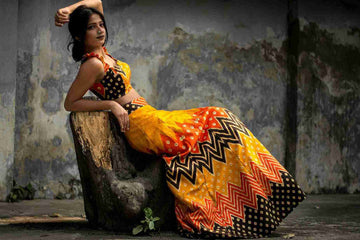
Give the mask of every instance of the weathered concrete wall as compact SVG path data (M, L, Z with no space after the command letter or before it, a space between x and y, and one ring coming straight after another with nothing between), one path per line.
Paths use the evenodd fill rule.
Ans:
M298 54L297 96L298 108L296 112L298 127L295 132L296 158L285 161L286 137L292 129L288 127L287 87L289 86L288 41L287 23L288 1L199 1L177 1L173 0L143 1L130 1L109 0L103 2L110 38L107 47L111 54L129 63L132 69L132 84L154 107L171 110L211 105L225 107L236 113L273 154L285 165L293 165L301 185L309 192L334 191L346 191L353 192L360 189L358 137L359 95L359 63L359 20L355 13L359 5L356 1L301 1L297 7L300 19ZM37 0L33 1L20 0L9 5L17 8L16 17L18 25L17 34L9 35L12 44L16 38L18 43L5 48L8 56L17 56L16 67L16 95L14 73L0 81L11 86L4 92L10 96L17 95L15 99L1 97L0 107L7 110L0 112L1 134L9 137L1 147L0 164L8 164L0 174L0 197L4 197L12 172L16 181L21 184L32 183L37 190L36 197L41 198L65 197L69 198L79 196L79 177L67 113L62 106L67 91L77 72L78 65L73 63L70 52L66 50L68 35L67 28L56 28L53 23L53 17L56 10L70 3L64 0L56 1ZM3 67L0 72L11 73L11 67ZM15 126L15 139L10 137ZM14 158L14 172L10 170Z
M299 43L298 93L298 114L299 118L296 165L296 175L300 185L308 192L355 192L360 190L360 105L360 3L356 1L316 1L316 6L314 1L299 1L299 14L300 22Z
M1 56L0 73L0 134L0 200L5 200L6 197L12 185L12 170L14 159L14 138L15 116L15 104L16 60L17 25L18 5L18 1L7 1L1 3L0 12L0 19L1 25L0 29L2 34L0 41L0 52Z
M274 3L259 1L250 3L207 1L125 1L103 1L110 37L108 48L113 55L129 63L132 68L132 84L155 107L166 109L190 108L199 106L212 105L227 107L239 115L248 126L269 148L279 160L283 162L283 127L284 111L282 107L285 96L284 88L286 76L284 67L285 55L282 42L286 37L286 3ZM37 197L51 198L57 196L71 197L76 195L77 186L73 186L79 179L71 137L68 126L68 114L62 106L66 92L76 74L77 69L66 50L67 28L60 29L53 26L53 14L57 8L66 5L68 1L51 2L50 1L19 1L19 10L17 91L16 95L17 103L16 114L15 165L14 177L21 184L32 183L37 189Z

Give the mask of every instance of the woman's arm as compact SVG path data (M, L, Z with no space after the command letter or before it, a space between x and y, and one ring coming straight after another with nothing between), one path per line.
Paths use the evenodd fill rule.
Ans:
M69 22L69 16L78 6L82 5L86 5L87 7L91 7L96 9L102 13L103 15L103 10L102 1L100 0L84 0L76 3L63 8L59 9L55 15L55 25L59 27L62 27L65 23Z
M129 129L129 120L127 112L120 104L115 101L109 100L104 100L100 101L94 100L89 100L83 99L84 95L97 79L101 79L104 75L102 62L95 58L91 58L81 65L79 72L75 80L72 84L65 99L64 106L67 111L86 111L107 110L111 110L117 119L121 127L121 131L124 132Z
M68 111L85 111L104 110L108 110L110 106L110 102L101 103L102 109L94 105L98 105L95 101L91 101L82 99L82 98L88 90L95 82L98 79L100 79L103 72L103 68L102 64L97 58L91 58L81 65L78 73L67 94L64 104L65 109Z

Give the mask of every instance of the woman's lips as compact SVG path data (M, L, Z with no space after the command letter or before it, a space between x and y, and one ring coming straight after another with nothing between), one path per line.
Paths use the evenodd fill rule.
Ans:
M101 40L105 38L104 37L102 34L102 36L98 36L97 39Z

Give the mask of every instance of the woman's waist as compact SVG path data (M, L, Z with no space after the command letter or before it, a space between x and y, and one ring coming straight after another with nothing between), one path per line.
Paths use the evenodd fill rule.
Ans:
M114 100L117 102L122 106L124 107L124 106L132 101L142 97L137 93L138 92L134 89L131 89L127 94L123 96L116 99Z
M127 111L129 115L134 111L144 106L148 105L148 104L144 98L140 96L139 97L133 98L128 102L127 103L122 105L125 110L127 110Z

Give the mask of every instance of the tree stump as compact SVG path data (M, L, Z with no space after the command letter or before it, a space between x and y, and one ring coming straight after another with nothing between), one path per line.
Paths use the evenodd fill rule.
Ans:
M82 186L86 216L91 226L118 231L129 231L144 218L143 208L150 207L153 211L153 216L158 216L161 220L156 224L163 229L170 229L175 227L174 199L172 194L166 185L164 161L160 158L135 151L128 144L124 135L120 130L117 120L110 112L71 112L70 117L70 123L72 131Z

